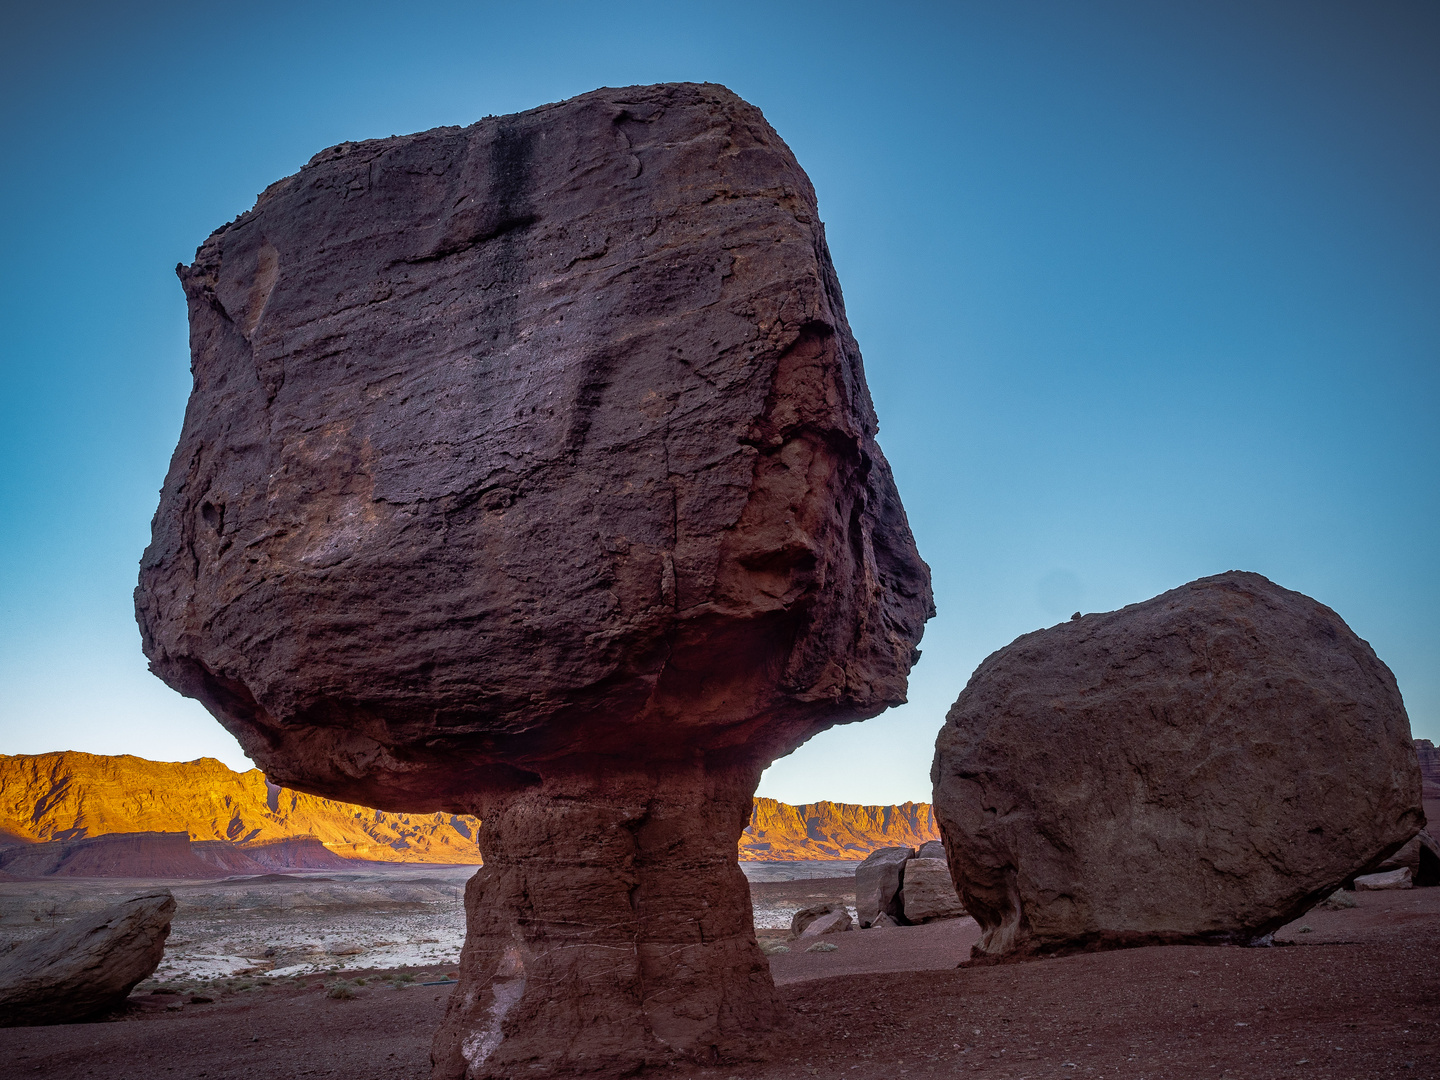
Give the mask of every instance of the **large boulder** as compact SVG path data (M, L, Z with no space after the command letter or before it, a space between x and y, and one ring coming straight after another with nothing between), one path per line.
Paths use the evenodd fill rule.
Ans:
M855 889L857 918L861 928L869 928L876 925L881 916L887 916L895 923L903 923L903 900L901 896L901 883L904 867L914 854L914 849L907 846L892 846L875 850L857 867L855 875Z
M961 899L983 928L977 958L1140 944L1254 942L1264 937L1409 840L1423 824L1419 773L1405 710L1392 673L1332 610L1255 574L1232 572L1196 581L1142 603L1028 634L984 660L945 719L932 768L935 809Z
M952 880L948 863L941 852L943 857L918 857L908 860L903 869L901 892L901 909L906 922L916 924L964 915L965 911Z
M122 1005L134 986L154 972L161 959L176 905L169 890L161 890L124 901L80 918L37 937L0 956L0 1027L81 1022Z
M254 208L212 235L180 274L189 303L194 386L141 569L136 610L152 671L219 717L275 784L387 810L479 815L484 866L467 888L468 931L459 984L434 1047L437 1076L474 1078L744 1057L766 1042L776 1002L735 855L761 769L817 732L902 702L932 596L888 467L808 178L758 110L718 85L676 84L608 90L470 126L335 146L264 191Z

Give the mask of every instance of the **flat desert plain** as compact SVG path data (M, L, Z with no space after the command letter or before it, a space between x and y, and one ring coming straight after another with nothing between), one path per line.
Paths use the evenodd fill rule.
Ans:
M768 1059L713 1067L667 1067L651 1074L688 1080L897 1080L902 1077L1089 1078L1440 1078L1440 888L1351 894L1355 907L1314 910L1279 933L1274 948L1145 948L989 966L962 966L979 928L968 918L919 926L828 935L834 951L808 952L799 943L768 958L785 1007ZM230 1080L333 1076L354 1080L427 1078L429 1042L450 994L461 918L456 890L472 870L403 868L351 881L290 879L176 887L180 904L165 967L133 994L128 1010L100 1023L0 1030L0 1054L7 1075L122 1080L175 1076ZM830 898L853 904L850 876L814 877L814 864L750 869L760 939L783 943L789 911ZM35 904L60 906L65 897L37 898L42 882L0 885L5 922L13 932ZM42 883L51 895L72 888L92 901L99 882ZM243 900L224 907L224 888Z

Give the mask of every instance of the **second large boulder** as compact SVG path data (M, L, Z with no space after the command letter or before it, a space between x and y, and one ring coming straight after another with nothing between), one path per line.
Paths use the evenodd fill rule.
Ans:
M0 1027L66 1023L89 1019L123 1004L133 987L155 970L161 959L176 904L168 889L138 896L83 917L24 943L0 958Z
M963 904L982 926L979 957L1162 943L1252 943L1296 917L1351 876L1400 848L1423 826L1419 769L1401 696L1389 668L1331 609L1252 573L1233 572L1201 579L1145 602L1026 635L984 660L946 718L932 769L935 809Z

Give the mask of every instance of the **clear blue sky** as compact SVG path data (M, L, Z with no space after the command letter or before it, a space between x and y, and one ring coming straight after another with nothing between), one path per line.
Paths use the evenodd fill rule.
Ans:
M0 753L68 748L175 760L210 754L244 768L239 748L209 716L146 673L129 597L189 387L185 307L173 266L323 146L518 111L602 86L689 79L722 82L761 107L813 178L896 475L923 554L933 567L937 606L906 708L820 737L767 772L761 792L792 801L926 799L934 732L976 663L1020 634L1083 610L1108 610L1226 568L1252 569L1332 605L1396 672L1417 736L1440 739L1440 10L1433 2L1116 2L596 4L71 4L9 5L0 36L3 222L0 455Z

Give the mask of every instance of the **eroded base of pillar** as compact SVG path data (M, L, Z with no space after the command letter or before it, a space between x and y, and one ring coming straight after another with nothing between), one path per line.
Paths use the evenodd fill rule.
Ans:
M737 842L748 820L759 771L751 766L707 769L699 764L653 772L609 770L600 762L582 772L560 773L523 792L486 798L479 808L485 864L466 888L467 933L457 985L432 1049L435 1080L627 1072L639 1066L679 1060L713 1063L762 1057L774 1024L777 999L767 963L756 945L748 884L736 861Z

